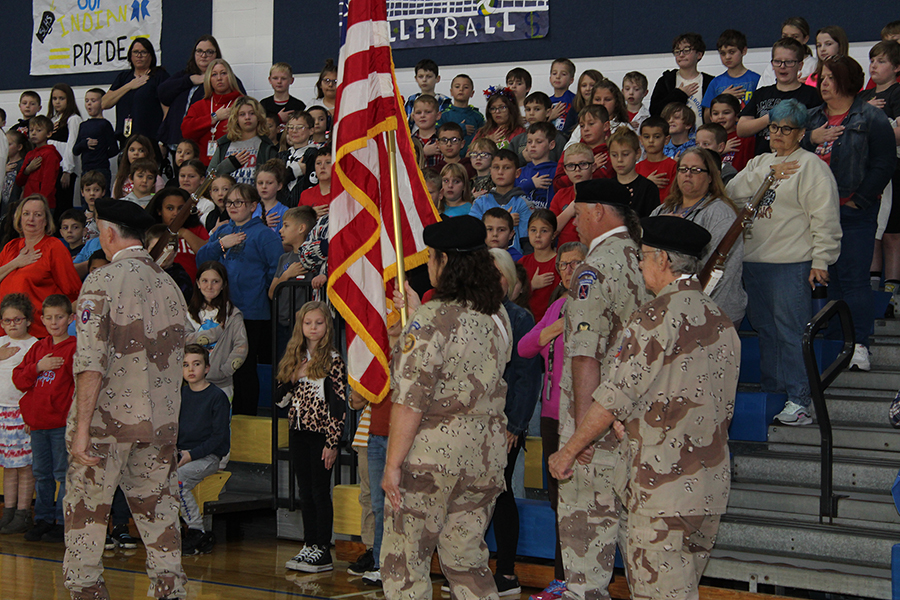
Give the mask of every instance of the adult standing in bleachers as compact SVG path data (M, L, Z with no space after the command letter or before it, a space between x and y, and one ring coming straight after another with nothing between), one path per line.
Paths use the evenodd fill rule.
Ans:
M149 39L138 37L132 42L128 50L128 61L131 66L129 70L120 72L100 102L104 111L116 106L116 120L115 131L120 144L132 135L141 134L152 140L156 140L164 116L158 93L158 86L169 77L164 67L158 65L154 46Z
M181 132L186 139L194 140L200 148L200 159L207 167L216 149L216 141L227 134L227 125L235 100L243 95L230 65L224 59L215 59L210 64L204 77L204 97L190 106L181 125Z

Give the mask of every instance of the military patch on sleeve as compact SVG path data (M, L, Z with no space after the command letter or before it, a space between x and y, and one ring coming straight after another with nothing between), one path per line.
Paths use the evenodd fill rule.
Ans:
M589 331L590 329L590 324L586 322L580 322L577 327L577 331Z
M578 275L577 298L581 300L587 299L590 293L591 286L597 281L597 275L592 269L585 269Z
M412 333L408 333L404 338L404 342L402 348L403 354L408 353L412 350L415 345L416 338Z
M91 310L86 308L82 311L81 316L81 321L84 325L85 324L89 321L91 314Z

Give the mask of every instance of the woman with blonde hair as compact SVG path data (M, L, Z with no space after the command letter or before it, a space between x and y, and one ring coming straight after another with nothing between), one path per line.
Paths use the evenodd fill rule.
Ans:
M204 97L190 106L181 125L181 131L185 138L195 141L200 148L199 159L207 166L217 147L216 141L226 134L227 124L235 101L242 96L237 80L229 64L224 59L214 59L209 64L204 76Z

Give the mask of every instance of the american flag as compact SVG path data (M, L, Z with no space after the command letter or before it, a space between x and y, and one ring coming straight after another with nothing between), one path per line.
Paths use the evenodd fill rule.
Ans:
M395 130L397 142L396 156L405 270L426 263L428 255L421 238L424 227L438 220L416 161L410 133L397 88L389 42L385 0L350 0L342 36L338 68L340 78L335 109L337 117L333 132L333 154L332 201L329 213L329 269L328 294L332 304L347 322L348 379L351 386L370 402L381 402L389 393L388 300L397 273L387 133Z

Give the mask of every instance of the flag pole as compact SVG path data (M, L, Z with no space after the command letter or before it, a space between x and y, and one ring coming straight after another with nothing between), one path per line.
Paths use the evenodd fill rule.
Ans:
M396 133L393 129L387 132L388 138L388 149L392 199L392 207L395 249L397 260L397 286L404 299L404 305L400 312L401 325L405 328L407 321L406 295L405 284L406 280L404 264L404 253L401 222L401 208L399 194L399 186L396 160L397 156L396 145Z

